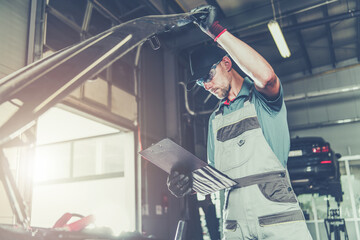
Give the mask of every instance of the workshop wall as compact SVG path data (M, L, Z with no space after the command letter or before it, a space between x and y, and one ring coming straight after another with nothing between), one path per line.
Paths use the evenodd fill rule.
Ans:
M30 4L30 0L14 0L12 1L1 1L0 14L0 65L0 78L1 78L26 65L27 49L28 23ZM13 214L2 185L0 183L0 223L12 223L13 219Z
M143 140L143 144L146 145L155 143L151 141L159 141L166 135L165 128L165 123L164 90L165 92L163 73L163 60L162 49L155 51L150 48L146 43L141 52L142 57L141 62L141 77L140 86L141 102L142 106L141 111L141 130L144 135Z
M351 66L340 68L320 74L314 76L310 78L305 78L283 82L286 105L288 110L288 119L291 136L320 136L330 143L333 149L343 155L353 155L360 154L360 125L359 121L360 113L360 80L358 77L360 73L360 65L356 64Z
M146 43L141 51L140 96L140 120L141 138L142 146L144 149L166 137L169 132L167 129L168 121L175 121L171 116L167 117L166 109L170 106L164 107L169 103L165 93L165 82L169 79L164 79L164 70L166 67L164 61L164 51L162 47L160 50L155 51ZM163 170L144 160L142 162L142 219L142 231L157 238L164 239L173 239L176 229L176 222L180 214L179 200L172 196L168 190L166 184L167 175ZM177 134L172 133L174 137Z
M30 0L14 0L12 1L1 1L0 16L0 43L0 78L1 78L22 67L26 65L27 48L28 26L29 11L30 5Z

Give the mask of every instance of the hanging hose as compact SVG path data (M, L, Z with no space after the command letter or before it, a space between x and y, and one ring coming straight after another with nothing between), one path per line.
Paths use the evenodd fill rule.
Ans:
M188 99L188 92L186 86L187 85L183 82L179 82L179 85L183 86L184 92L185 103L185 107L188 113L193 116L205 115L210 114L216 109L217 109L218 106L220 102L220 100L213 109L209 110L202 111L196 112L190 109Z

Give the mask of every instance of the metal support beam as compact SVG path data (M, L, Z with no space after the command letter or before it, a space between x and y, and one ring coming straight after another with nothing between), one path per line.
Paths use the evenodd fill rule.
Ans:
M330 23L326 23L325 26L327 34L328 44L330 56L331 61L334 68L336 67L336 60L334 48L333 43L332 33L330 25ZM326 5L322 7L324 17L327 18L329 18L328 12L328 8Z
M340 21L360 16L360 10L351 11L351 10L348 12L336 15L321 19L316 20L312 20L295 25L291 26L287 26L282 29L284 32L297 30L300 29L312 28L313 27L329 23Z
M261 7L250 13L254 17L249 19L249 12L233 16L226 19L226 23L229 23L229 26L233 26L235 27L228 29L232 32L239 32L247 30L258 26L265 25L269 22L269 20L273 19L272 8L270 3ZM307 1L281 1L282 19L287 17L315 9L316 8L333 3L339 0L331 1ZM234 24L235 23L241 24L241 26L234 26ZM256 21L252 19L261 19ZM277 17L280 19L280 16Z
M356 23L356 36L357 42L356 47L357 45L357 56L359 63L360 61L360 17L358 17ZM359 11L360 9L360 0L357 0L356 3L356 10Z
M277 58L279 59L274 59L272 62L272 66L275 68L283 63L287 61L287 60L281 57ZM294 60L298 59L303 58L303 53L302 55L301 47L300 50L298 50L292 53L291 58L293 60ZM320 33L317 35L313 35L312 38L308 39L308 42L313 42L323 37L323 35L324 34ZM308 46L308 48L312 48L310 47Z
M334 49L343 48L348 45L357 43L356 40L346 40L348 41L344 41L337 44L334 44ZM282 58L283 57L279 58L272 61L272 65L275 69L277 65L281 65L282 63L286 62L286 59ZM303 57L299 50L292 53L291 58L293 60L299 59ZM313 37L313 38L307 40L310 42L316 41L317 40L323 36L322 33L321 35ZM307 48L315 48L311 46ZM317 47L316 48L320 48L318 47ZM355 52L355 49L354 50Z
M316 20L313 20L289 26L282 27L283 32L289 32L304 29L311 28L317 26L348 19L356 17L360 17L360 10L354 10L356 11L351 11L344 13ZM197 33L188 31L190 32L176 40L179 44L177 47L181 49L184 48L200 44L202 42L206 39L207 40L206 36L200 35L196 41L193 37L191 43L189 43L189 40L184 39L189 37L190 33L192 35L197 35ZM268 30L264 28L264 30L256 33L256 34L251 33L246 35L246 34L241 35L242 39L246 41L250 39L257 39L264 38L264 34L268 35ZM194 31L198 31L196 28ZM201 41L197 41L201 39Z
M326 127L333 126L341 125L345 124L354 123L360 122L360 118L354 118L350 119L344 119L340 120L323 122L307 124L301 125L289 126L289 130L291 131L295 131L309 129Z
M14 178L10 169L8 161L1 148L0 155L0 180L8 197L9 198L12 210L16 218L16 223L21 224L24 229L30 229L30 218L28 212L29 212L28 207L23 199L18 189Z
M135 181L136 205L135 203L136 209L136 228L138 231L142 231L142 213L141 209L143 204L148 204L148 195L147 192L142 200L142 194L143 194L141 185L143 176L142 175L142 159L138 152L138 151L142 150L141 140L142 112L142 103L141 98L139 94L141 89L141 81L140 83L141 78L140 73L141 68L140 61L141 51L143 44L140 44L137 48L135 58L133 72L134 70L134 85L137 107L137 120L138 134L135 134L135 141L136 139L135 146L136 154L135 169L136 177ZM145 188L144 190L146 191L149 189Z
M91 1L87 1L87 4L83 20L82 27L81 37L83 41L85 39L88 32L88 30L90 25L91 15L92 17L93 3Z
M113 14L112 13L112 12L105 7L99 2L96 0L91 0L91 3L92 1L94 7L105 17L109 19L116 25L122 23L122 21Z
M222 21L222 25L226 27L232 34L240 33L241 39L244 39L244 35L248 36L253 35L253 33L247 34L250 30L260 26L264 26L264 31L268 31L265 26L269 20L273 19L271 4L267 4L253 10L244 12L240 14L227 18ZM324 5L325 4L330 4L338 0L326 1L327 2L316 0L309 0L305 2L303 1L281 1L282 19L284 16L288 17L295 14L305 12ZM183 49L195 46L209 40L209 38L203 34L199 34L201 30L195 29L192 30L187 32L182 35L183 36L178 37L176 42L173 47L179 49ZM251 14L252 18L249 18L249 14Z
M341 48L342 48L349 45L356 44L357 44L357 39L346 39L348 40L344 40L333 45L334 47L334 49ZM355 46L356 48L358 47L356 46Z
M331 23L353 18L356 17L360 17L360 10L354 10L356 11L351 11L344 13L320 19L307 21L305 22L300 23L288 26L283 26L282 29L283 32L290 32L305 29L314 27L326 24L330 24ZM243 39L246 38L254 38L259 39L265 35L263 34L268 34L268 30L264 28L264 31L256 32L258 33L254 34L243 35Z
M65 16L54 8L49 5L46 6L46 12L54 16L74 30L78 32L82 37L82 39L91 35L88 31L88 30L90 23L91 16L93 8L95 8L105 17L111 20L113 23L118 24L122 23L122 21L112 14L112 13L96 0L89 0L87 4L83 21L82 26L77 25L76 23Z
M128 17L133 15L139 11L143 10L144 8L145 10L145 6L143 5L141 5L137 7L129 11L128 11L124 14L119 17L121 21L125 21L123 20L126 19Z
M89 27L90 23L91 13L92 15L93 4L91 0L89 0L87 4L87 5L82 25L81 27L58 11L54 8L49 5L46 6L46 11L47 13L52 15L57 18L62 22L80 34L81 40L83 40L92 35L87 31ZM43 44L46 45L46 43Z
M151 14L158 15L164 14L164 12L162 11L152 3L155 0L140 0L138 1L142 3L142 5L144 5L151 10Z
M272 61L271 64L273 67L275 71L275 73L278 68L279 66L280 68L282 64L288 60L281 57L279 57L279 58ZM293 60L302 59L304 56L301 49L299 50L298 50L294 52L292 52L291 56L291 60ZM304 70L305 72L305 69Z
M71 20L58 11L54 8L48 5L46 7L47 14L48 13L59 19L61 21L79 33L83 32L82 31L82 28Z
M302 54L305 59L305 61L307 68L310 74L311 72L312 74L312 66L307 49L305 45L305 43L301 33L301 30L297 30L296 32L298 41L299 42ZM296 16L292 16L292 20L294 24L297 24L297 20Z
M42 44L41 48L44 49L46 48L47 32L48 13L47 7L49 2L49 0L46 0L46 2L44 8L44 15L42 28L43 30L42 40Z
M296 101L308 99L312 98L323 97L336 94L342 94L351 92L358 91L360 90L360 86L354 85L355 86L350 86L339 88L335 88L321 91L317 91L300 94L292 95L284 97L284 101L287 103L289 103L291 101Z
M115 124L112 126L122 126L127 129L129 129L133 131L137 131L137 129L133 121L113 113L107 109L103 108L95 107L90 105L85 102L70 96L69 96L63 100L62 103L66 106L76 109L82 112L106 121L111 124Z
M27 45L28 43L27 50L27 59L26 63L27 65L33 62L34 58L34 54L35 36L35 30L36 26L35 21L36 23L37 4L37 0L32 0L30 6L29 21L28 30L28 34Z
M170 14L170 12L169 1L167 0L162 0L162 4L165 14Z

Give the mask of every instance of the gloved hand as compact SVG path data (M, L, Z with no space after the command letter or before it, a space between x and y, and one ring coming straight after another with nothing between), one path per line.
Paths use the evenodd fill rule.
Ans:
M178 198L179 198L183 197L191 192L192 188L192 177L190 172L190 174L186 174L180 173L176 171L172 171L169 175L167 179L167 185L169 190L172 194Z
M191 11L191 12L196 13L198 13L193 15L194 19L194 23L205 33L211 37L215 41L227 30L219 24L219 21L216 21L217 15L217 11L216 7L209 5L204 6L198 7L192 10Z

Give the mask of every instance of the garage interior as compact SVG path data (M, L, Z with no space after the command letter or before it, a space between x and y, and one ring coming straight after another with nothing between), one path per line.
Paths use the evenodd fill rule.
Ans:
M185 239L214 239L206 225L206 207L209 200L193 194L186 200L174 197L168 190L166 183L168 174L143 158L138 153L165 138L170 139L206 162L208 118L220 101L198 85L190 92L185 87L190 75L189 54L199 46L215 44L192 23L172 31L157 34L132 49L103 68L94 70L88 79L69 89L65 97L58 99L42 114L33 119L25 110L19 124L14 117L25 101L33 101L38 93L46 92L67 73L65 69L47 84L39 84L26 88L30 84L19 85L20 99L8 99L7 80L16 74L18 70L43 59L55 56L57 52L83 42L111 28L144 16L186 13L200 5L212 5L218 8L220 22L231 32L259 52L273 67L282 84L291 138L322 137L337 155L342 195L339 206L333 195L315 190L297 195L306 217L306 222L313 239L327 239L326 224L329 209L340 209L339 218L344 219L349 239L360 239L360 76L360 4L360 0L309 0L297 1L275 0L121 0L0 0L0 144L1 150L0 225L24 225L50 229L65 212L73 213L75 218L95 215L96 223L85 229L89 233L98 231L112 239L129 239L138 233L143 239L174 239L179 220L184 218L187 207L190 215ZM291 53L290 57L282 58L267 26L268 22L275 19L279 23ZM221 201L218 193L210 197L216 208L216 221L221 224ZM13 192L9 196L9 173L21 196ZM23 199L19 205L14 204L14 199ZM340 230L341 239L345 239L344 231Z

